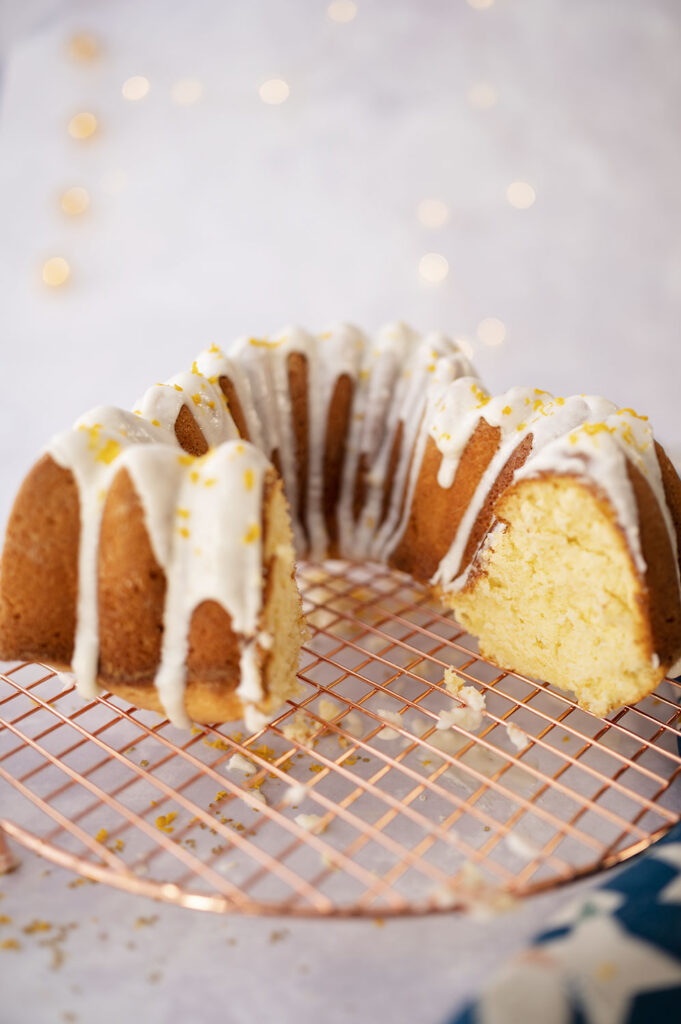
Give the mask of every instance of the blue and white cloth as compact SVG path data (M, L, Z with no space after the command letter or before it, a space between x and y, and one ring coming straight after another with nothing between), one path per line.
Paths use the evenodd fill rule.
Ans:
M655 846L594 891L564 908L530 946L509 961L476 1001L453 1019L450 1024L673 1024L681 1021L681 825L677 825Z

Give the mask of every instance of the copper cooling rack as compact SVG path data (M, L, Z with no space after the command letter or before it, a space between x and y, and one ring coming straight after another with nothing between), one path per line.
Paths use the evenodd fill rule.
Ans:
M680 686L667 680L654 695L601 721L580 709L568 695L513 673L500 671L480 657L474 641L410 579L381 567L331 563L301 566L299 577L311 633L300 669L301 694L268 727L250 736L234 725L183 731L111 697L82 703L69 681L36 664L9 665L0 677L0 855L3 835L90 879L197 909L260 914L389 916L463 907L486 909L614 864L644 849L678 820L681 812ZM460 705L442 683L447 668L486 695L486 709L480 729L437 728L440 712Z

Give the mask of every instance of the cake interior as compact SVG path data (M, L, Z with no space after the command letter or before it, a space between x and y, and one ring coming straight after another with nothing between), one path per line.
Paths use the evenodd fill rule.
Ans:
M600 716L614 706L635 702L658 685L665 673L655 656L649 624L640 599L641 585L621 530L617 528L612 510L595 492L574 479L559 478L552 480L527 480L507 491L497 506L498 525L490 535L467 585L457 594L443 595L462 625L479 639L481 653L495 663L536 678L549 678L561 688L574 692L581 706Z

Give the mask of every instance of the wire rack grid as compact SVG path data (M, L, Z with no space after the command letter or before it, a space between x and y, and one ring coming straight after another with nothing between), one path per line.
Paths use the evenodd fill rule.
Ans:
M329 562L299 567L299 580L310 630L299 674L301 692L267 727L250 736L231 724L182 732L157 716L106 696L82 703L69 680L35 663L8 666L0 678L0 777L16 791L11 818L0 818L0 855L4 833L45 857L90 879L192 908L215 911L304 916L403 915L458 908L487 912L505 907L514 897L536 892L614 864L642 850L672 826L681 814L680 686L668 679L652 697L599 720L578 707L568 694L485 662L472 639L412 579L383 567ZM461 706L452 678L485 694L483 720L441 714Z

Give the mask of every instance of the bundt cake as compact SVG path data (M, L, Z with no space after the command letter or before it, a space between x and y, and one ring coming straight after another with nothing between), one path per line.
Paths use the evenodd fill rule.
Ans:
M442 333L420 336L402 324L387 326L372 340L345 323L315 337L296 327L266 339L242 338L225 355L215 344L199 356L190 371L149 389L132 413L108 407L95 409L53 440L24 481L10 516L0 572L0 658L35 660L74 672L80 692L90 698L103 687L141 707L162 711L177 725L244 718L257 728L294 690L304 622L294 578L294 557L381 561L432 587L495 663L574 691L580 704L598 715L650 693L681 657L681 604L678 555L681 520L681 483L644 417L596 397L556 398L539 389L515 388L496 398L486 393L462 350Z

